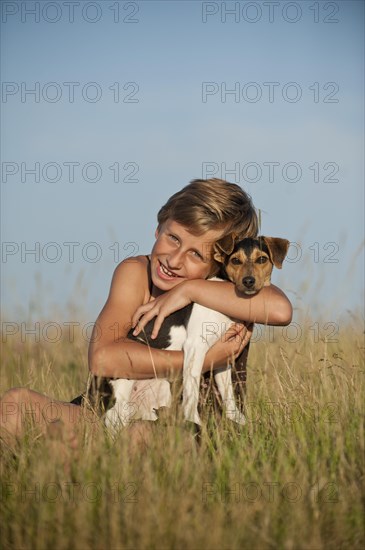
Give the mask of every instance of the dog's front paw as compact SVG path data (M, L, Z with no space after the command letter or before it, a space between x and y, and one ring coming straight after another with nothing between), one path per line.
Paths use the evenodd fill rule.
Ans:
M132 418L135 412L133 408L131 409L128 405L124 407L114 407L106 412L104 421L105 425L109 432L115 435L123 426L125 427L129 425Z
M158 419L155 409L150 409L152 410L147 410L142 413L139 418L140 420L149 421L157 421Z
M190 422L195 424L199 426L201 426L202 423L198 413L196 410L195 412L190 414L186 412L184 414L184 419L186 422Z
M240 412L238 410L236 411L227 411L226 414L227 418L230 420L243 426L246 425L246 419L244 415Z
M183 425L184 426L184 430L191 434L197 441L200 441L201 433L201 426L197 423L186 420L185 421Z

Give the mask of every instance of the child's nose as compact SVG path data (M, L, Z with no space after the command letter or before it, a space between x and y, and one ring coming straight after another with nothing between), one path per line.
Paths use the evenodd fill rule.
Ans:
M169 255L167 259L168 267L172 269L176 269L181 268L184 260L184 255L183 251L179 250L175 251Z

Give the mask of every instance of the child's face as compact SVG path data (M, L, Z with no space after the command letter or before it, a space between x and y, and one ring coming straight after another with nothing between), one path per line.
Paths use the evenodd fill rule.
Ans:
M199 236L195 236L184 226L174 221L169 219L155 232L156 241L151 253L151 273L153 285L163 291L167 291L175 286L185 280L194 279L204 279L208 277L212 266L212 261L213 245L222 235L222 230L210 230Z

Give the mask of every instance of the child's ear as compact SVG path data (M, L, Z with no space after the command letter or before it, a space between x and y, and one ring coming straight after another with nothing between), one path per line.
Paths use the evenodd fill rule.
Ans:
M157 226L156 230L155 231L155 238L157 239L159 235L160 231L160 226Z

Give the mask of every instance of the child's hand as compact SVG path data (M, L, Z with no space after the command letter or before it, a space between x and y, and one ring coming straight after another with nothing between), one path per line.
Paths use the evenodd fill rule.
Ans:
M246 326L244 323L233 323L221 337L208 351L204 361L203 372L210 371L211 368L216 369L220 367L225 367L236 360L249 342L253 332L253 322Z
M134 336L138 335L150 320L156 317L153 330L151 336L152 339L156 338L158 334L164 319L174 312L179 310L186 306L192 302L188 292L188 281L184 281L169 291L146 304L139 307L133 316L132 321L132 327L136 327L133 333Z

